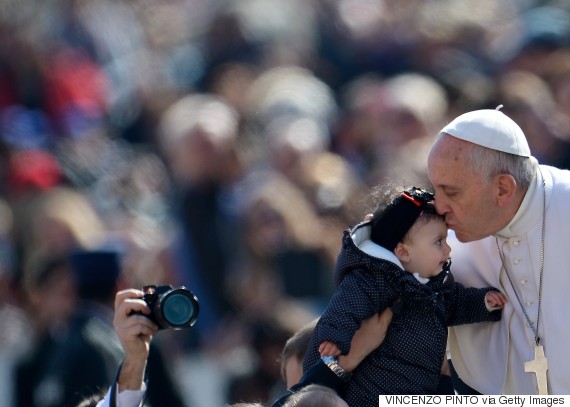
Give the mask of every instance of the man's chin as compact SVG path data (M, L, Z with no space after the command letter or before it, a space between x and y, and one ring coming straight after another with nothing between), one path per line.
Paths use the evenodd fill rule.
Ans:
M460 232L455 232L456 239L460 242L462 243L466 243L475 241L483 239L485 237L478 237L471 235L467 235L463 234Z
M458 231L452 227L449 227L449 228L453 233L456 239L457 240L462 243L464 243L469 242L474 240L460 231Z
M464 243L469 242L467 241L471 241L462 235L458 233L455 233L456 238L459 242Z

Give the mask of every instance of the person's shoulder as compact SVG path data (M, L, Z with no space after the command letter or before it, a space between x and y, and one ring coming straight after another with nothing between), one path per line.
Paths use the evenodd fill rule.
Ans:
M548 202L557 202L561 204L561 207L566 207L568 199L570 198L570 170L544 165L540 165L540 169L541 173L544 178L548 196Z
M539 167L542 174L546 176L548 174L552 179L552 183L554 188L558 188L563 185L570 186L570 169L561 168L548 165L542 165L542 163ZM547 180L548 183L548 177Z

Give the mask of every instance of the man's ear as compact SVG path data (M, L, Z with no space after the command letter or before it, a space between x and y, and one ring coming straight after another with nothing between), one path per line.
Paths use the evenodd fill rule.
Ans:
M409 252L407 247L404 243L400 242L399 242L394 250L394 253L399 260L403 263L405 263L409 262L410 258Z
M508 174L500 174L496 176L496 194L497 203L499 207L503 207L507 206L514 199L517 189L517 185L516 181L512 175Z

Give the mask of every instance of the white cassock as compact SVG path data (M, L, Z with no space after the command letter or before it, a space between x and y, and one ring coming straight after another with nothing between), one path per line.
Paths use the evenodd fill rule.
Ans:
M525 372L524 363L534 359L535 336L525 319L522 306L535 326L538 313L543 204L543 189L540 172L537 179L533 182L517 214L508 226L497 234L498 243L503 251L506 265L512 281L512 286L503 269L494 236L476 242L460 243L450 233L450 244L452 248L453 272L457 281L465 285L474 287L495 286L508 296L509 301L503 311L502 321L494 323L481 323L450 327L449 344L452 362L459 376L465 383L484 394L538 394L536 374ZM545 252L539 333L548 363L548 394L570 394L570 314L570 171L563 170L541 165L540 169L546 184ZM513 289L517 289L520 305L514 293Z

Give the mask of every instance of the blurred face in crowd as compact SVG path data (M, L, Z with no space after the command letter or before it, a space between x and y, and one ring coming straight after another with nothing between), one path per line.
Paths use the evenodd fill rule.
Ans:
M191 185L198 184L215 178L216 169L220 162L220 158L217 154L216 148L209 135L203 129L197 129L180 140L175 148L171 149L169 157L169 163L176 180L183 185Z
M35 287L30 289L28 294L30 303L33 308L33 316L40 329L47 329L61 323L65 323L74 310L76 302L76 293L70 270L65 265L57 266L43 282Z
M246 242L252 251L257 255L261 257L270 257L284 248L286 244L287 231L283 217L262 198L252 205L246 217Z

